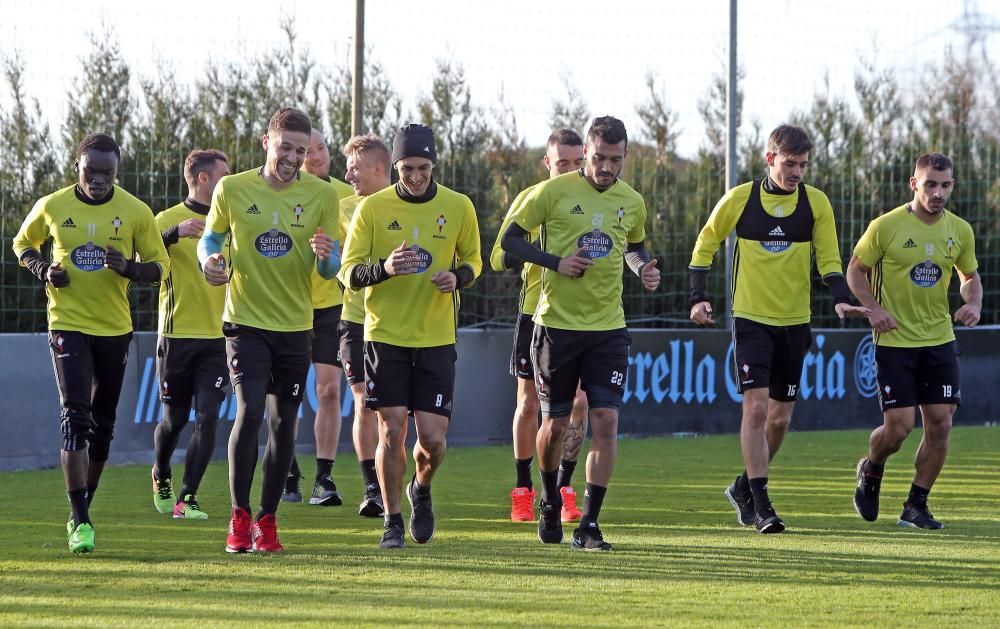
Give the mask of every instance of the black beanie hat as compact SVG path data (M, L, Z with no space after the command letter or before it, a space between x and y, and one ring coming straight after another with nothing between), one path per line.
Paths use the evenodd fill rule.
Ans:
M426 126L413 123L400 128L394 137L392 155L392 163L394 164L400 160L409 157L422 157L427 158L436 163L437 157L433 130Z

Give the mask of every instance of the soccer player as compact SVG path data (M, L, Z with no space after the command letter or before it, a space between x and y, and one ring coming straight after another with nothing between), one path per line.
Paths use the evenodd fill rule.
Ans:
M782 443L788 429L798 389L803 361L812 339L810 324L810 264L813 250L820 274L833 293L837 316L868 316L868 309L849 304L849 292L842 271L833 210L825 193L802 182L813 145L802 128L782 124L770 134L766 150L767 176L732 188L716 205L696 241L690 264L690 318L699 325L713 323L711 304L706 294L707 272L721 244L735 228L737 239L734 255L733 299L732 303L734 356L742 402L741 447L746 468L724 493L736 510L740 526L754 525L759 533L780 533L786 527L773 508L768 493L768 467Z
M309 174L299 173L308 147L311 125L307 116L294 108L281 108L272 116L262 140L267 162L261 167L224 178L216 188L197 253L206 279L212 286L229 283L223 317L230 375L237 401L237 417L229 439L230 487L233 509L226 545L227 552L282 551L275 516L293 455L298 408L302 398L309 367L312 320L310 275L314 266L324 278L333 278L339 268L339 244L326 234L337 234L338 198L334 188ZM260 508L252 522L250 508L250 490L257 458L257 438L266 405L269 433L264 455ZM227 268L221 249L229 237L232 264Z
M314 365L317 398L318 402L313 424L316 449L316 475L309 503L315 505L338 506L343 503L331 475L338 447L341 424L340 397L341 369L338 329L342 304L341 288L337 282L330 282L314 271L312 279L313 322L312 361ZM330 176L330 153L324 137L318 129L313 127L303 169L308 173L330 183L341 200L355 194L351 186ZM292 467L286 480L282 500L286 502L302 502L300 483L301 474L296 457L293 456Z
M408 532L415 543L427 543L435 531L430 484L445 455L447 431L452 410L456 358L458 290L472 283L481 270L479 230L472 201L434 181L432 173L437 157L433 130L417 123L402 127L394 137L392 161L400 177L397 185L367 196L357 207L347 237L339 281L355 290L365 288L365 348L366 405L377 412L379 428L376 464L385 510L381 548L403 548L404 528L400 505L406 467L405 442L408 425L408 410L414 414L417 437L412 453L417 471L405 489L412 508Z
M885 422L871 433L867 457L859 460L854 504L859 515L869 522L878 518L880 485L887 459L898 450L915 426L915 406L919 406L924 431L914 461L916 471L898 525L928 529L944 528L929 512L927 498L945 462L953 416L961 400L959 367L952 321L974 328L980 318L983 293L975 252L974 234L970 224L944 207L954 187L952 160L940 153L920 155L909 183L913 200L873 220L856 246L847 273L848 284L859 301L871 310L869 321L873 329L880 402ZM961 279L960 293L964 304L950 317L948 290L954 268Z
M197 260L197 239L202 236L214 188L220 179L229 174L228 157L219 150L194 150L185 158L184 177L190 191L183 202L156 215L156 223L170 258L170 271L160 284L157 362L163 416L154 433L154 464L152 468L153 505L162 514L172 513L174 518L205 519L207 515L197 502L197 491L215 447L215 434L221 405L226 397L222 387L228 379L224 338L222 332L222 315L226 292L224 286L210 286L205 281ZM183 481L179 495L174 494L170 461L194 407L195 421L186 452Z
M511 521L534 522L534 503L536 495L531 478L531 463L534 455L538 426L539 403L534 384L534 373L530 358L531 337L534 326L532 319L538 300L541 284L541 268L514 258L503 251L500 241L521 201L532 191L534 185L518 194L503 220L491 253L491 267L497 272L520 267L522 282L519 312L515 328L514 343L509 372L517 379L516 405L513 421L513 437L516 477L516 486L511 492ZM557 483L562 500L561 521L566 522L578 521L581 515L576 502L576 493L571 485L571 480L587 429L588 415L586 395L578 388L570 419L565 433ZM563 128L555 131L549 137L543 162L551 178L580 169L584 163L584 142L574 130ZM532 241L539 240L538 230L529 235Z
M343 294L343 310L339 326L341 363L354 398L354 418L352 430L353 443L361 469L365 487L363 498L359 506L359 515L372 518L384 516L384 504L380 489L375 460L378 443L378 422L375 411L365 406L364 329L365 311L364 292L345 287ZM352 218L361 200L390 186L391 157L389 149L379 137L374 135L353 136L342 149L348 161L345 177L356 194L342 199L340 203L342 238L345 238Z
M108 135L97 133L86 136L77 147L74 167L79 181L37 201L14 238L13 249L21 264L46 285L50 350L60 399L61 461L71 512L67 525L68 548L74 553L91 552L95 547L95 533L89 510L109 454L133 327L127 294L130 282L155 283L169 270L169 260L150 208L114 183L121 156L119 145ZM51 260L45 260L39 251L51 240Z
M631 338L626 328L621 300L624 261L649 291L658 288L661 274L644 247L646 210L642 196L618 178L627 157L627 134L623 122L608 115L594 119L587 136L584 168L537 184L517 209L500 242L505 252L542 268L542 288L534 320L531 354L543 420L536 442L542 485L538 537L544 543L562 543L561 496L557 488L559 457L577 389L582 388L589 402L592 437L586 468L587 481L582 518L572 537L572 547L590 550L611 551L611 545L604 538L597 522L616 459L618 422ZM525 238L540 226L545 231L540 250Z

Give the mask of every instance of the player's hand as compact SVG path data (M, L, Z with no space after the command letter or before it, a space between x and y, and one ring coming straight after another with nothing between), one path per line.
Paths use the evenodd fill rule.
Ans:
M69 285L70 281L67 271L63 268L59 262L54 262L48 268L46 274L46 281L56 288L63 288Z
M654 258L642 267L641 272L641 280L645 288L650 291L656 290L660 284L661 276L660 270L657 267L657 260Z
M585 255L586 247L579 247L576 252L569 256L560 259L557 269L559 273L569 277L582 277L587 268L593 265L593 260Z
M690 319L698 325L706 325L714 323L711 304L707 301L703 301L692 306L690 313Z
M405 239L390 255L386 260L383 267L390 276L412 274L419 271L419 258L418 254L408 248Z
M445 293L453 292L457 287L457 278L456 274L450 271L438 271L433 274L430 281L435 284L440 292Z
M883 308L877 307L871 309L871 314L867 316L872 329L881 334L889 332L898 328L898 324L894 317L887 311Z
M122 253L109 244L106 250L104 266L122 276L127 278L128 266L128 261Z
M225 259L221 253L213 253L207 258L203 267L203 272L207 282L211 285L216 286L223 285L229 282L229 277L226 268L226 263Z
M182 222L178 226L178 236L184 238L199 238L202 234L204 230L205 224L203 220L196 218L192 218Z
M839 303L835 305L835 311L838 317L842 320L846 317L869 317L872 313L871 309L863 306L857 306L847 303Z
M317 256L322 260L328 259L333 251L334 240L324 233L324 228L319 226L314 236L310 237L309 242L312 249Z
M970 304L965 304L956 311L953 318L955 322L960 323L968 327L975 327L979 321L981 316L981 307Z

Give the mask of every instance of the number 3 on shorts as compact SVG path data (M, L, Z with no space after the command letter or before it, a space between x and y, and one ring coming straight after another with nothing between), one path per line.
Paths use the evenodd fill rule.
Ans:
M299 395L300 385L299 383L294 383L293 386L292 395L295 396Z
M614 385L621 386L623 383L625 374L623 372L613 371L612 372L610 383Z

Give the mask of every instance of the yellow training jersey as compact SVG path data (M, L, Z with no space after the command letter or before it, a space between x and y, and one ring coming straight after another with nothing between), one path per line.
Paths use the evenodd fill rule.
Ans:
M225 177L216 186L205 229L217 234L228 233L230 241L230 277L223 317L223 321L274 331L304 331L312 328L312 295L310 279L317 260L308 242L320 226L334 239L338 231L338 198L333 186L304 172L286 188L275 190L263 179L260 168Z
M826 195L818 189L802 184L792 193L772 194L765 189L763 179L733 187L716 205L696 241L690 264L691 268L708 268L721 244L735 228L737 234L731 291L733 316L777 326L784 326L808 323L810 319L810 274L811 256L814 251L820 275L843 274L832 207Z
M521 313L531 315L535 312L541 291L541 283L542 267L528 263L524 263L521 273L522 284L519 301ZM491 252L490 263L493 270L499 272L504 271L503 262L504 252L500 245L504 233L513 221L513 216L519 206L535 186L531 186L517 195L504 218ZM529 237L532 242L538 241L540 236L540 230L536 229L530 233Z
M536 185L515 210L512 220L528 232L540 229L541 248L545 251L561 258L571 255L582 246L594 263L582 277L570 278L546 267L541 273L541 290L534 321L542 326L570 330L604 331L626 327L621 299L624 258L627 243L642 243L645 237L646 206L640 194L620 180L603 192L596 190L580 171L565 174Z
M353 290L348 283L343 286L343 307L340 319L359 324L364 324L365 314L365 299L364 290ZM340 200L340 214L343 242L346 242L346 235L355 212L363 197L354 195Z
M978 269L973 230L969 223L947 210L943 210L941 218L932 225L926 224L910 211L909 205L903 205L873 220L855 247L854 255L871 270L871 282L876 300L897 320L899 328L884 334L874 333L875 344L890 347L926 347L944 344L955 339L949 307L948 290L954 267L969 275Z
M39 250L47 240L52 239L51 259L65 269L70 281L69 286L57 289L47 283L49 330L76 331L98 336L116 336L126 334L133 329L127 296L129 280L104 267L105 255L108 246L112 246L127 258L139 257L145 262L155 262L160 266L162 278L169 272L169 260L151 210L147 205L118 186L113 186L110 199L96 203L77 193L75 185L62 189L39 200L28 214L14 239L13 247L18 259L28 249Z
M335 280L331 281L323 278L318 271L314 266L311 276L312 296L312 309L320 309L334 307L343 303L343 296L340 284ZM353 187L332 177L329 182L334 187L341 202L345 199L354 196ZM346 232L346 227L343 223L343 217L339 215L338 222L338 235L330 234L331 238L336 238L342 246Z
M225 286L212 286L206 281L197 258L198 238L178 238L177 242L166 247L170 260L170 272L161 281L159 291L159 306L158 333L162 336L173 338L222 338L222 317L226 292ZM156 225L161 234L168 229L190 219L205 220L206 215L189 207L184 202L160 212L156 217Z
M419 273L395 276L365 289L365 339L406 347L433 347L456 343L458 292L442 293L431 281L431 276L438 271L449 271L467 265L477 277L482 269L479 232L475 210L468 197L438 184L436 194L430 201L412 202L401 200L394 185L366 197L358 205L347 235L343 263L339 277L344 286L349 286L352 269L357 265L388 258L402 242L420 254L421 264Z

